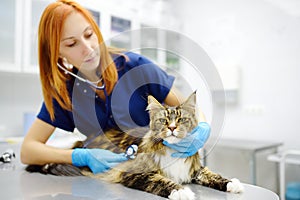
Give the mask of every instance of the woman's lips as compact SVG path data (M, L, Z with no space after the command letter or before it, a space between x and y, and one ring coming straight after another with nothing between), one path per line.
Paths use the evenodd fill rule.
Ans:
M95 59L95 57L92 57L87 59L83 62L89 63L87 62L93 62Z

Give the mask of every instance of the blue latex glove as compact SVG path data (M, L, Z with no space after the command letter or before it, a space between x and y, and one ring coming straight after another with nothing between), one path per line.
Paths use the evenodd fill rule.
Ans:
M171 144L166 141L162 141L164 145L173 149L177 151L178 152L173 153L171 157L178 157L185 158L193 155L198 152L199 149L202 148L205 143L209 137L210 133L210 127L208 123L204 122L200 122L195 129L192 130L187 136L177 143L175 143Z
M107 150L101 149L86 149L76 148L72 153L72 161L73 165L79 167L88 166L94 174L101 173L106 171L113 167L121 162L128 160L124 153L120 154L117 154Z

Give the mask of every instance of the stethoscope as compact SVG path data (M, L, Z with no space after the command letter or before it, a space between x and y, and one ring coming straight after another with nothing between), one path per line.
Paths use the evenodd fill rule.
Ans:
M104 93L107 99L107 96L105 88L105 84L102 80L103 85L102 86L98 86L93 83L92 82L77 75L72 72L71 72L63 67L58 63L57 62L58 67L63 70L66 74L69 74L83 82L87 83L89 85L93 88L97 90L104 90ZM133 159L135 158L137 153L138 147L138 146L134 144L127 147L127 148L125 152L125 156L129 159ZM99 132L96 136L89 140L84 144L83 148L85 148L102 132ZM9 158L11 158L10 156ZM9 160L10 162L10 159Z
M61 66L58 62L57 65L60 69L61 69L67 74L69 74L83 82L86 83L93 88L97 90L103 90L106 100L107 103L108 101L108 97L107 92L105 88L105 84L103 80L102 81L103 85L102 86L98 86L96 85L92 82L77 75ZM92 138L85 142L84 146L82 147L85 148L96 138L96 137L102 133L102 131L100 131L96 136ZM104 104L106 105L106 109L108 110L108 104Z
M13 158L15 158L15 154L13 150L11 149L9 149L5 151L0 157L0 162L5 163L10 163Z
M98 86L96 85L92 82L77 75L61 66L58 62L57 65L57 66L61 69L67 74L69 74L83 82L87 83L89 85L93 88L97 90L105 90L105 84L102 80L103 85L102 86Z

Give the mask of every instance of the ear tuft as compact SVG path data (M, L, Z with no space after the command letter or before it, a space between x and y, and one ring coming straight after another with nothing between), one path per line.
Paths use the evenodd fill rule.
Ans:
M146 110L151 111L160 109L164 108L153 96L149 95L148 98L148 105Z
M181 108L182 107L186 109L190 109L195 110L196 106L196 91L194 91L186 100L186 101L181 104Z

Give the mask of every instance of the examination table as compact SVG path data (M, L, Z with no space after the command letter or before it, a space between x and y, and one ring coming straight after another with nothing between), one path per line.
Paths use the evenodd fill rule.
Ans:
M0 151L1 155L6 149L13 149L17 157L10 163L0 163L0 189L1 193L0 199L6 200L33 199L37 200L56 199L70 200L87 199L127 200L139 199L146 200L164 199L164 198L144 192L127 188L119 184L113 184L86 177L58 177L50 175L44 175L36 173L29 173L24 170L25 166L21 164L19 155L20 147L20 142L16 144L10 144L2 142L0 145ZM247 184L244 184L245 189L244 193L238 194L234 194L218 191L198 185L190 184L189 186L196 195L196 199L213 200L279 200L279 197L273 192L263 188Z

